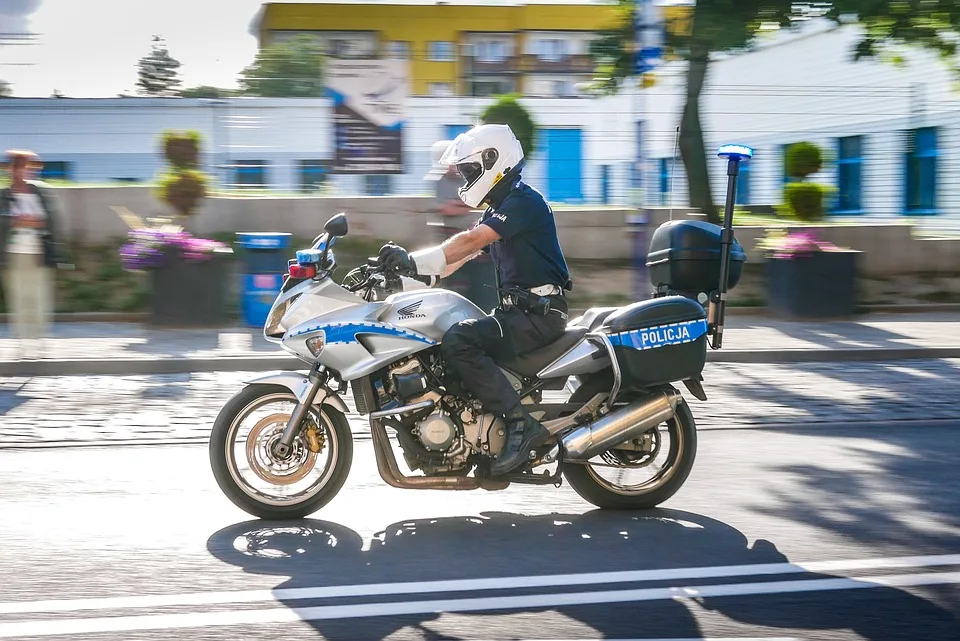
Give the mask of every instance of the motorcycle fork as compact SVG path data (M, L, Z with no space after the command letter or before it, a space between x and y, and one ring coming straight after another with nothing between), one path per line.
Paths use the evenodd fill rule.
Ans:
M279 441L275 444L273 453L280 458L285 458L291 453L293 443L301 431L303 421L307 413L313 404L317 395L330 377L323 366L318 364L313 366L308 377L310 385L302 399L299 400L290 417Z

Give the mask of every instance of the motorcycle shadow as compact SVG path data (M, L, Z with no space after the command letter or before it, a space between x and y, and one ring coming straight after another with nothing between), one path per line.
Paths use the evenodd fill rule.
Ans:
M311 519L287 522L248 521L229 526L211 536L206 546L213 556L248 572L289 577L275 589L278 601L291 608L362 603L380 604L505 596L581 592L755 581L764 577L672 580L639 584L603 583L525 588L512 586L509 577L516 577L755 564L789 563L773 543L760 538L751 545L740 531L720 521L689 512L661 509L638 514L597 510L581 514L548 514L528 516L502 512L397 522L375 535L366 551L359 533L339 524ZM325 639L604 638L694 638L702 636L697 617L720 616L752 626L822 630L852 630L869 640L900 638L947 639L958 628L954 617L931 602L893 588L714 598L680 601L667 597L617 603L503 607L448 615L425 608L423 613L312 620L308 621ZM429 592L415 585L409 594L369 595L306 601L289 598L283 591L299 588L375 585L452 580L469 582L481 578L497 579L495 589ZM832 578L825 574L777 577L782 580ZM904 637L895 633L901 624L912 633Z

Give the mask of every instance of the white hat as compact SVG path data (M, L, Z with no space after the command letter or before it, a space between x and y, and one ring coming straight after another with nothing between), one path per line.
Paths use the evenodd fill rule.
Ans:
M448 166L444 165L439 162L450 145L453 142L449 140L443 140L433 144L431 148L431 170L424 176L424 180L429 180L436 181L443 177L448 172Z

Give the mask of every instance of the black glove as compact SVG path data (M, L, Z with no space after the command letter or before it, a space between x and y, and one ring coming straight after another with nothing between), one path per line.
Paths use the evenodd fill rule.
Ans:
M416 275L416 266L414 261L409 255L407 250L392 243L388 243L381 248L378 257L381 264L385 266L387 270L394 271L403 275Z

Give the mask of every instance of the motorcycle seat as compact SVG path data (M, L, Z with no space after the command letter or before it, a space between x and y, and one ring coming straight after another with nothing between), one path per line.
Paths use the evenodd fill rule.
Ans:
M516 374L526 377L532 377L577 344L585 335L589 331L587 327L579 326L569 326L559 339L539 349L498 362L500 366Z
M619 307L598 307L587 309L577 324L588 328L594 330L601 326L604 321L614 312L620 309Z

